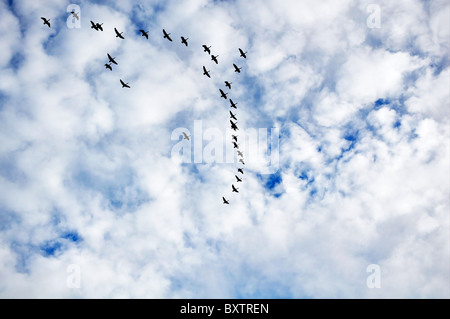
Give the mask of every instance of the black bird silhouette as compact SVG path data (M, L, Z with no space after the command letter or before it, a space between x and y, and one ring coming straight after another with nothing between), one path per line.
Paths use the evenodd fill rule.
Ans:
M103 31L102 25L104 24L102 23L103 24L96 23L96 26L98 30Z
M236 188L232 183L232 192L234 192L239 193L238 189L240 188Z
M241 168L239 168L238 171L239 173L244 174L244 170Z
M111 71L112 71L111 62L108 64L109 63L105 64L105 67Z
M219 89L220 93L221 93L221 97L224 97L222 98L227 99L227 94L229 93L224 93L222 89Z
M235 130L234 131L238 130L237 123L235 123L230 120L231 125L231 129Z
M245 165L244 160L242 158L238 161L240 162L244 165Z
M118 64L114 59L116 58L114 57L115 58L111 57L111 56L108 52L107 54L109 61L110 62L117 65Z
M233 64L234 68L235 68L235 72L241 73L240 72L240 70L243 68L239 68L236 64Z
M239 47L240 56L244 58L246 58L246 53L248 52L242 52L244 51L240 48Z
M210 77L210 75L208 69L207 71L204 65L203 68L203 75L206 75L209 79Z
M114 28L115 34L116 32L116 37L123 39L125 38L122 36L123 32L119 32L116 28Z
M148 36L148 32L150 31L147 31L147 32L143 30L138 30L141 32L142 36L146 37L146 39L150 38Z
M223 204L229 204L229 201L224 198L226 197L222 197L223 199Z
M235 117L235 113L234 115L231 111L229 111L230 115L231 118L237 121L237 118Z
M98 26L97 28L97 24L95 24L92 20L90 21L91 25L91 29L96 29L94 30L99 31Z
M188 46L188 42L186 41L190 38L185 38L182 36L181 35L181 40L184 45L185 43L186 48Z
M237 136L236 135L232 135L232 139L237 142Z
M70 12L75 19L76 17L76 20L80 20L79 19L78 13L77 13L73 10L74 11Z
M184 139L189 141L189 137L191 136L189 136L184 132L182 132L182 133L184 137Z
M170 37L170 33L168 33L163 29L164 38L165 38L172 42L172 39Z
M229 88L227 89L231 89L231 86L232 82L224 81L226 86Z
M239 149L239 145L235 142L232 142L235 149Z
M230 103L231 103L230 107L237 109L236 105L239 103L234 103L230 98Z
M239 156L243 158L243 153L242 152L238 150L237 152Z
M50 29L51 26L49 21L51 20L49 19L44 18L46 17L42 17L40 18L44 21L43 24L48 26Z
M122 88L129 88L131 87L127 84L129 83L124 83L120 78L121 85L122 83Z
M235 177L237 181L238 182L242 182L242 178L241 180L236 174Z
M211 53L210 50L211 46L207 47L206 45L202 45L202 46L204 50L205 53L206 51L209 55Z
M215 55L211 55L211 60L213 60L217 65L218 63L217 57L220 55L213 56Z

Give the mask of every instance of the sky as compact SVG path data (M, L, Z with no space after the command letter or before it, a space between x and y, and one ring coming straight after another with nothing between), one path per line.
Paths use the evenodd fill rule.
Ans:
M0 2L0 298L450 298L450 124L449 120L450 84L449 44L450 40L450 4L446 0L424 1L325 0L319 1L275 0L90 1L36 0ZM244 152L245 165L240 163L230 135L238 135L238 149ZM236 115L239 131L230 130L230 110ZM211 54L218 55L216 65L201 45L211 46ZM108 52L118 63L107 70ZM90 21L101 23L104 31L92 30ZM114 27L123 32L124 40L115 37ZM173 42L163 38L162 28L169 32ZM50 19L51 27L44 25L41 16ZM188 37L188 47L181 43L180 36ZM236 109L230 108L229 98L238 103ZM149 40L142 36L139 30L149 31ZM78 13L79 21L70 14L73 8ZM227 94L227 100L220 97L219 88ZM203 76L203 65L212 77ZM122 88L120 78L131 87ZM239 193L232 192L231 185L238 187ZM241 58L239 48L248 53ZM235 73L233 63L242 69ZM224 81L233 82L229 90Z

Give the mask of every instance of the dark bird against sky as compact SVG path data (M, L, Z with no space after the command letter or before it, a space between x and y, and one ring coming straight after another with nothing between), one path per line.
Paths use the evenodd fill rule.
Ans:
M210 77L210 75L208 69L207 71L205 66L203 66L203 75L206 75L209 79Z
M118 64L114 59L116 58L114 57L115 58L111 57L111 56L108 52L107 54L109 61L110 62L117 65Z
M244 58L246 58L246 53L248 52L242 52L244 51L240 48L239 47L240 56Z
M48 26L50 29L51 26L49 21L51 20L49 19L44 18L46 17L42 17L40 18L44 21L43 24Z
M123 35L122 37L123 32L119 32L116 28L114 28L115 34L116 32L116 37L121 38L119 39L124 39Z
M166 29L163 29L164 38L165 38L170 41L172 42L172 38L171 40L170 35L172 33L168 33L164 30Z
M211 53L210 50L211 46L207 47L206 45L202 45L202 46L204 50L205 53L206 51L209 55Z
M122 88L129 88L131 87L127 84L129 83L124 83L120 78L120 83L122 84Z
M142 30L138 30L141 32L142 36L146 37L147 40L149 38L148 33L149 31Z

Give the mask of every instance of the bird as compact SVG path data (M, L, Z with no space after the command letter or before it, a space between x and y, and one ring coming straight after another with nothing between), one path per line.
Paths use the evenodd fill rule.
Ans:
M231 103L230 107L237 109L236 105L239 103L234 103L230 98L230 103Z
M235 177L237 181L238 182L242 182L242 178L241 180L236 174Z
M221 93L221 97L224 97L222 98L227 99L227 94L229 93L224 93L222 89L219 89L220 93Z
M184 135L184 139L189 141L189 137L191 136L189 136L184 132L181 133Z
M226 197L222 197L223 201L223 204L229 204L229 201L224 198Z
M234 192L239 193L238 189L240 188L236 188L232 183L232 192Z
M116 32L116 37L123 39L125 38L122 36L123 32L119 32L116 28L114 28L115 34Z
M244 58L246 58L246 53L248 52L242 52L244 51L240 48L239 47L240 56Z
M186 41L190 38L185 38L182 36L181 35L181 40L184 45L185 43L186 48L188 46L188 42Z
M98 30L103 31L102 25L104 24L102 23L103 24L96 23L96 26Z
M217 65L218 63L217 57L220 55L213 56L215 55L211 55L211 60L213 60Z
M244 165L245 165L244 160L242 158L238 161L240 162Z
M231 89L231 86L232 82L224 81L226 86L227 86L228 89Z
M124 83L120 78L121 85L122 83L122 88L129 88L131 87L127 84L129 83Z
M239 156L243 158L243 153L242 152L238 150L237 152Z
M91 25L91 29L95 29L96 31L100 31L99 30L96 23L95 24L92 20L90 21Z
M168 33L163 29L164 38L165 38L172 42L172 40L169 35L171 34L169 33Z
M242 168L239 168L238 171L239 173L244 174L244 172Z
M74 10L70 12L74 18L76 18L78 21L79 19L78 12L77 14Z
M211 46L207 47L206 45L202 45L202 46L204 50L205 53L206 51L209 55L211 53L210 50Z
M243 68L239 68L236 64L233 64L234 68L235 68L235 72L240 73L240 70Z
M238 130L237 123L235 123L230 120L231 125L231 129L235 130L234 131Z
M235 113L234 115L231 111L229 111L230 115L231 118L237 121L237 118L235 117Z
M142 30L138 30L141 32L142 36L146 37L146 39L150 38L148 36L148 32L150 31L145 32L147 31L140 29Z
M203 75L206 75L209 79L210 77L210 75L208 69L207 71L204 65L203 68Z
M114 59L116 58L111 57L109 53L107 53L108 59L109 57L109 62L117 65L118 64Z
M232 142L234 147L234 148L239 149L239 145L235 142Z
M51 20L49 19L44 18L46 17L42 17L40 18L44 21L43 24L48 26L50 29L51 26L49 21Z
M112 71L111 62L108 64L109 63L105 64L105 67L111 71Z
M236 135L232 135L232 139L237 142L237 136Z

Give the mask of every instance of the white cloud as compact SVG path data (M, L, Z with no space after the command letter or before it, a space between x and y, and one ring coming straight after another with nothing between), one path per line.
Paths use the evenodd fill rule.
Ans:
M448 52L448 23L443 12L449 8L445 1L426 5L421 2L381 3L382 29L366 28L366 2L239 1L231 3L192 0L168 2L157 10L150 4L113 2L102 4L81 3L82 29L66 29L65 1L42 2L26 1L14 4L14 13L2 2L0 29L4 46L0 55L0 293L3 297L100 298L219 298L252 297L373 298L449 297L449 170L448 85L449 67L443 58ZM190 131L192 144L203 138L203 149L209 141L199 133L194 121L201 121L204 133L210 128L229 136L229 104L218 95L225 79L234 82L228 96L238 103L239 137L253 128L277 126L281 129L279 175L264 174L261 163L247 163L242 184L236 181L238 163L183 164L171 158L172 130L182 127ZM382 289L369 289L366 284L368 264L380 264ZM67 288L68 265L80 265L81 289ZM213 54L220 54L217 66L202 49L201 44L211 45ZM118 59L112 72L104 68L108 52ZM104 33L90 29L90 20L103 23ZM50 16L53 28L43 26L39 16ZM172 33L173 43L162 38L162 27ZM125 41L115 38L113 27L125 32ZM151 32L148 41L137 32L142 27ZM202 75L202 65L211 70L211 80ZM131 89L121 89L119 77L130 83ZM189 48L181 44L180 35L189 36ZM233 71L232 62L244 67L240 75ZM239 57L238 46L249 52L246 59ZM9 62L16 53L23 57L13 66ZM239 187L239 194L231 193L231 183ZM222 195L230 200L230 205L222 205Z

